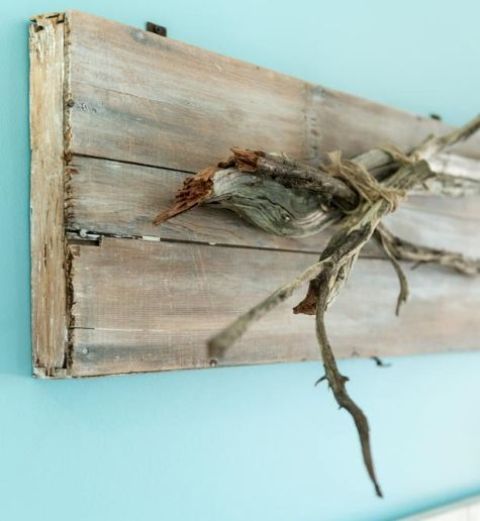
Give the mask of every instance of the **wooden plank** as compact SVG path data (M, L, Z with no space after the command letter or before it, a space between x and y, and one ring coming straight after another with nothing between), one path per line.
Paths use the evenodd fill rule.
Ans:
M244 223L232 213L211 208L199 208L181 215L159 227L152 225L152 219L156 214L170 205L176 191L187 176L185 173L91 158L75 157L72 166L73 173L69 186L69 198L67 224L69 229L126 236L152 236L168 239L312 252L321 252L331 232L299 239L274 236L256 229ZM405 239L433 247L449 248L471 256L480 256L480 243L477 239L477 232L480 222L480 197L458 199L441 197L412 196L387 221L392 229ZM382 256L376 245L372 244L362 253L366 256Z
M253 249L141 241L104 238L100 246L75 245L73 266L75 291L72 374L78 376L202 367L209 366L205 340L285 281L314 261L317 257L311 254L265 251L261 255ZM393 316L398 283L389 264L379 260L360 260L346 289L329 311L328 328L338 357L365 356L391 356L478 348L480 326L475 311L480 303L480 280L453 274L441 269L426 267L409 273L412 294L399 319ZM312 317L293 315L290 309L302 295L302 290L289 301L257 323L239 344L229 352L222 364L231 365L316 359L318 355Z
M225 57L150 33L74 11L71 17L72 58L76 65L72 70L72 94L75 104L72 108L73 152L192 171L224 157L232 145L280 150L302 157L306 156L306 144L304 132L306 89L304 82L249 64Z
M339 149L348 157L357 155L377 146L392 144L403 150L407 150L419 143L431 133L439 135L446 132L450 127L440 121L416 115L344 93L317 86L311 86L318 92L315 96L316 102L311 104L312 118L315 118L318 135L319 158L323 157L321 152ZM454 153L480 159L480 137L475 135L472 139L451 149Z
M64 205L64 141L63 130L64 56L64 27L62 15L52 15L48 17L37 17L30 27L30 101L31 155L31 235L32 351L34 372L41 377L64 372L64 358L67 339L67 290L65 266L64 225L63 213Z
M284 152L296 158L317 162L331 149L341 149L347 157L378 145L393 143L403 148L413 146L431 132L445 132L448 127L439 121L421 117L286 76L281 74L120 24L74 11L70 13L73 68L72 73L72 110L73 138L72 149L74 153L189 171L195 171L224 157L230 147L235 146ZM457 148L461 154L480 158L480 137Z
M296 156L305 157L303 127L304 114L301 103L301 90L297 101L293 92L290 98L277 99L267 90L258 94L263 99L242 110L234 106L234 99L226 100L219 96L214 100L217 106L190 107L185 98L176 102L148 100L116 91L100 89L83 83L73 83L72 88L75 104L71 109L73 130L72 151L76 153L150 165L193 171L213 162L218 162L228 155L230 148L237 143L248 148L262 147L268 150L283 150ZM233 84L224 91L234 96Z
M442 213L438 211L428 212L421 206L415 206L421 204L421 200L412 198L410 204L406 203L393 214L386 217L383 222L398 236L424 246L459 252L468 257L480 257L480 242L479 237L480 215L480 197L464 198L465 215L461 216L453 214L463 200L444 199L446 207L450 209L451 213ZM473 214L471 218L466 209L471 209ZM465 203L468 199L470 204Z
M433 171L447 173L451 175L463 177L468 177L475 180L480 181L480 167L478 159L458 155L454 153L443 153L429 159L429 163Z
M189 173L181 172L84 157L75 157L72 166L73 171L68 190L69 195L68 202L67 225L70 230L84 230L92 232L125 236L145 236L179 240L264 248L318 252L322 250L330 233L299 239L276 236L257 229L242 221L232 212L207 207L195 209L159 226L154 226L151 222L158 212L168 207L174 199L175 193Z

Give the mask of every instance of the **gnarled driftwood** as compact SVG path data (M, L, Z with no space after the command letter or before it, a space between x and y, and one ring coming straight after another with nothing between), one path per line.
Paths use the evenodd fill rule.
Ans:
M416 245L394 236L382 223L383 217L395 210L407 193L416 190L430 191L447 196L464 196L480 192L480 178L432 171L432 166L442 167L447 164L438 157L445 149L469 137L480 128L480 116L464 126L443 136L429 138L405 155L392 146L370 150L350 160L343 159L339 153L330 154L330 162L317 168L297 162L283 155L234 148L228 160L206 169L186 181L171 208L154 219L158 224L198 205L208 204L232 210L242 218L265 231L279 235L296 236L312 235L335 224L336 230L316 263L241 316L209 341L209 349L213 360L220 359L251 324L293 294L294 290L308 282L309 287L305 298L294 308L294 312L315 315L317 336L327 380L339 406L351 414L359 435L365 465L378 497L383 495L376 476L371 453L368 421L362 410L351 398L346 389L347 378L340 373L327 334L324 321L326 311L347 280L361 250L371 238L375 237L396 271L400 284L397 311L408 296L408 283L399 261L403 260L434 263L451 268L464 275L480 274L480 261L465 258L460 254Z

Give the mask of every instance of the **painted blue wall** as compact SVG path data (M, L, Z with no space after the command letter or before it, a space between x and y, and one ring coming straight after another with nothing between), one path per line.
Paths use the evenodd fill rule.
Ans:
M291 521L395 519L404 514L480 491L480 354L442 355L394 360L391 369L377 369L371 361L342 361L342 371L351 377L350 390L367 412L372 423L374 452L387 499L376 500L362 466L356 436L346 413L338 411L325 387L313 388L313 381L322 373L319 363L213 370L74 381L43 382L30 378L28 192L29 165L27 91L27 19L31 14L70 7L52 0L16 0L0 6L0 233L2 249L0 256L0 518L9 521L36 519L83 521L164 520L197 521ZM424 114L437 111L450 123L461 123L480 109L480 7L476 1L458 0L452 3L425 0L381 1L323 1L207 0L137 0L133 2L78 0L73 7L141 27L147 19L166 25L172 37L330 86Z

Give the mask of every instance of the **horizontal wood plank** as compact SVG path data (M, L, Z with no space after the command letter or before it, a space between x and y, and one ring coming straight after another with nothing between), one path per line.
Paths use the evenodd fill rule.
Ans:
M100 246L75 245L73 267L75 292L72 373L77 376L200 367L207 367L210 361L205 348L206 339L316 259L312 254L265 251L260 255L254 250L203 245L163 243L105 238ZM477 349L480 330L477 310L480 303L480 281L449 273L445 270L428 267L409 273L412 294L399 319L393 316L398 283L389 263L378 260L360 260L353 277L328 314L328 329L338 357L365 356L391 356L452 350ZM232 349L222 363L229 365L317 359L318 355L312 317L292 315L291 308L304 293L300 290L292 299L259 321L237 346Z
M427 212L422 205L422 198L411 198L409 204L405 203L393 214L386 217L383 221L389 228L393 232L400 237L420 245L452 251L461 253L468 257L480 257L480 242L479 237L480 215L480 197L471 197L460 200L444 199L445 205L452 213L442 213L438 211ZM465 204L465 215L461 216L453 214L459 205L460 201ZM472 209L473 217L468 217L467 208Z
M338 149L342 151L346 157L352 157L372 148L387 145L394 145L405 151L418 144L430 134L440 135L447 132L451 128L440 121L423 117L341 92L328 89L318 86L311 86L313 90L317 91L315 98L316 102L311 104L312 118L316 120L318 156L320 160L325 152ZM450 151L476 159L480 159L480 136L475 136L468 141L451 148Z
M210 208L198 208L177 217L159 226L154 226L151 221L155 215L169 206L187 174L173 171L90 158L77 157L73 160L68 203L67 226L71 229L118 235L149 236L178 240L313 252L321 252L331 232L300 239L275 236L258 230L243 222L234 213ZM472 256L480 256L480 244L477 233L480 222L480 196L460 199L441 197L411 196L387 221L391 229L406 239L433 247L448 248ZM366 256L377 256L382 255L374 243L362 253Z
M232 212L208 207L197 208L159 226L151 224L156 214L170 206L177 190L189 174L181 172L83 157L75 157L72 166L72 175L70 179L67 218L69 229L124 236L145 236L169 239L262 248L319 252L323 249L330 234L326 233L301 239L297 239L272 235L255 228L242 220Z
M71 16L71 53L76 66L72 70L72 98L73 152L191 171L223 158L233 145L271 150L281 150L299 157L306 157L307 149L305 135L306 83L262 68L113 22L74 12Z
M445 132L449 127L442 123L308 83L294 78L134 28L74 11L70 13L72 70L71 112L73 153L188 171L196 171L224 157L231 146L284 152L295 158L317 163L330 150L341 149L348 157L375 146L392 143L408 149L432 132ZM480 159L480 137L459 146L457 152Z

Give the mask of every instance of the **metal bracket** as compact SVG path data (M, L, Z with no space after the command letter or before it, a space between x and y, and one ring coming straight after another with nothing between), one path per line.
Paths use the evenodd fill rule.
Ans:
M146 22L146 23L145 27L147 32L151 32L163 37L167 37L167 28L164 26L159 25L152 22Z

